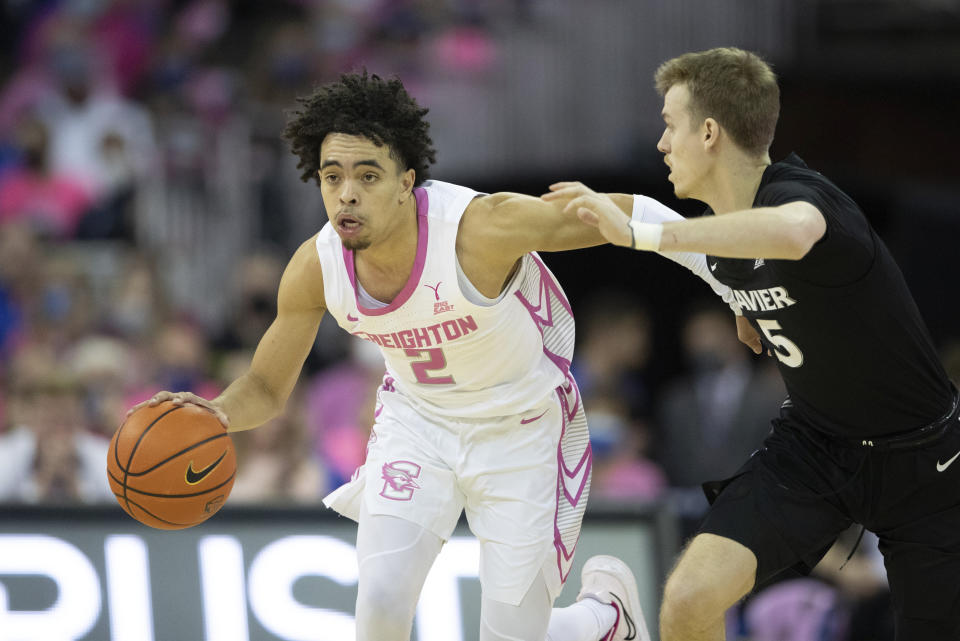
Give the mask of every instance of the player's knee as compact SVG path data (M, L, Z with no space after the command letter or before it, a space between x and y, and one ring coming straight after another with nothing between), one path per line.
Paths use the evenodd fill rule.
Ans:
M681 639L695 635L716 626L722 620L729 605L740 597L729 586L679 569L669 576L664 592L660 614L660 623L664 640Z
M660 621L661 633L664 640L681 639L693 632L697 632L707 627L709 619L713 618L713 612L708 612L710 604L703 602L704 587L692 581L688 581L678 578L675 573L669 579L664 591L660 613Z
M361 581L359 586L356 609L358 626L371 630L395 632L406 630L408 635L415 614L417 595L412 593L401 579L394 581Z
M735 603L752 588L757 565L756 558L751 550L732 540L710 534L700 534L692 540L668 579L664 592L660 618L662 627L679 632L665 635L664 639L679 638L696 635L691 633L701 632L721 625L726 610Z

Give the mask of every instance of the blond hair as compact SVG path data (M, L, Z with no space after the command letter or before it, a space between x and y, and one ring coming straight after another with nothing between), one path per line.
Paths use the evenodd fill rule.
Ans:
M754 155L766 154L772 142L779 113L779 90L776 76L769 65L759 55L739 49L727 47L685 54L662 63L655 73L655 87L662 97L675 85L686 85L690 96L689 111L698 122L711 117L728 131L733 141L745 151Z

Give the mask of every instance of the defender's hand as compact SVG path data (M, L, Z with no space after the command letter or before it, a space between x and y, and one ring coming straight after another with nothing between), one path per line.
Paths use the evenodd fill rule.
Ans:
M754 328L744 316L736 316L736 323L738 339L747 346L756 354L762 354L762 342L760 336Z
M600 233L611 243L622 246L631 247L632 232L628 225L629 220L608 195L596 192L579 182L559 182L550 185L550 192L540 196L545 201L569 200L564 208L564 213L575 213L584 223L599 228Z
M176 405L192 404L203 408L214 414L224 427L225 429L229 429L229 420L222 409L208 400L189 392L174 392L163 391L158 393L148 400L140 403L131 408L127 413L127 417L137 410L146 406L153 407L165 401L169 401Z

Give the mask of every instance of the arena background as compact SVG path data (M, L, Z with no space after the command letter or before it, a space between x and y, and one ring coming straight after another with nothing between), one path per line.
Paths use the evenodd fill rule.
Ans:
M0 641L347 639L354 586L348 562L353 529L322 511L318 498L352 470L364 442L371 381L378 377L369 355L325 322L286 418L236 439L241 456L236 494L209 524L181 533L153 532L125 517L109 495L97 456L128 406L163 388L214 394L237 375L272 314L278 271L297 245L317 230L325 217L315 184L303 184L278 134L294 96L355 68L400 77L429 113L438 159L432 176L483 190L541 194L554 180L579 179L599 190L649 194L693 216L702 206L673 199L656 143L662 127L651 75L661 61L684 52L728 44L757 51L772 63L781 80L782 108L772 158L794 151L855 197L896 256L954 380L960 378L957 241L960 237L960 2L953 0L591 0L141 0L0 1L0 514ZM736 441L748 452L780 398L766 365L734 355L705 319L718 308L701 282L660 257L607 247L544 257L565 288L579 321L577 361L599 459L579 563L594 550L613 550L634 562L647 608L653 613L664 573L704 510L695 484L735 464L743 454L706 443ZM825 606L808 613L789 638L880 639L889 638L882 570L868 536L851 567L835 572L853 542L844 542L812 584L785 577L730 613L729 638L764 640L764 605L776 601L784 618L814 593ZM436 583L457 582L459 629L424 600L413 638L474 638L478 589L468 570L475 547L458 537ZM692 419L679 409L727 367L743 378L744 394L717 390L715 409ZM257 592L257 558L272 550L278 599ZM694 421L714 431L684 443L670 442ZM235 589L219 603L208 597L225 584ZM690 470L677 470L676 459L695 461Z

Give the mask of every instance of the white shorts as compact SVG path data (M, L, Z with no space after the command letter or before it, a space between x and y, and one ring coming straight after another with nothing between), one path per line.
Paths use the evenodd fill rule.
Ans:
M586 421L575 382L569 377L567 383L525 412L514 416L463 420L441 417L415 410L400 393L380 390L378 412L365 461L350 481L324 498L325 505L356 521L363 502L370 513L394 516L419 524L445 540L450 538L463 509L481 547L479 574L485 597L517 606L542 568L552 599L558 596L569 573L589 492L592 458Z

